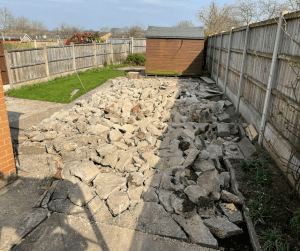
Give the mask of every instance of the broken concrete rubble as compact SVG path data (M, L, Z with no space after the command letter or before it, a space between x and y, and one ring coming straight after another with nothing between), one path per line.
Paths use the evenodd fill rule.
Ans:
M60 113L55 114L35 130L27 132L19 147L21 154L28 154L29 149L38 154L46 154L52 162L55 155L61 158L62 179L55 189L46 195L43 207L52 212L61 213L83 217L86 213L96 222L113 225L157 235L165 236L195 243L207 247L218 248L218 242L213 236L225 238L242 233L241 229L235 225L244 221L237 207L243 203L240 198L230 193L230 177L222 165L222 159L230 155L246 151L248 156L254 153L246 138L238 137L239 127L230 124L230 117L224 109L233 104L228 101L221 100L220 92L211 89L203 95L203 82L171 79L133 79L119 78L110 89L93 94L89 100L78 101L74 107Z

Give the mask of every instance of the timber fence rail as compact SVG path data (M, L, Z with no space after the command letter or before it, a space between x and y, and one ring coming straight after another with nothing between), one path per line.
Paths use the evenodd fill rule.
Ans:
M14 84L29 83L33 81L43 81L66 74L74 72L75 70L82 70L102 66L106 63L109 64L111 61L117 63L126 58L128 54L139 52L145 52L146 48L146 39L133 39L131 43L123 42L125 43L106 43L102 44L96 43L77 45L52 46L48 46L44 45L42 48L38 48L17 50L6 50L5 55L10 83L10 87L13 88Z
M230 31L220 33L208 37L206 61L207 67L212 77L236 107L237 112L241 113L246 120L253 125L259 133L258 143L263 144L287 176L289 180L299 191L300 177L300 85L300 38L299 34L300 26L300 11L288 13L280 17L256 23L251 23L244 27L234 28Z

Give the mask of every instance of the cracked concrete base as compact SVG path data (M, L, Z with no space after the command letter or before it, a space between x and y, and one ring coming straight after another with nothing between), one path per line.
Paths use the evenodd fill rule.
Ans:
M133 251L144 251L148 250L165 251L177 251L181 250L198 251L210 251L211 249L192 244L187 243L177 240L139 232L125 228L98 223L91 223L88 219L78 218L74 216L56 213L53 213L47 220L43 222L34 230L28 235L26 239L17 246L11 249L14 251L49 250L64 250L68 251L95 250L103 250L124 251L128 250Z

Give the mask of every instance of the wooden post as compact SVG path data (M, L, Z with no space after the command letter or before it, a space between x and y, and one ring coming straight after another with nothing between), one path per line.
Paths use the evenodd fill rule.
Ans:
M229 71L230 59L231 49L232 41L233 27L230 32L229 42L228 47L228 52L227 56L226 69L225 75L224 86L224 93L226 96L226 88L228 80Z
M130 49L132 55L134 53L133 50L134 50L133 43L134 39L133 41L133 37L131 37L131 51Z
M37 48L37 44L35 39L34 42L34 47Z
M250 25L250 23L248 23L246 30L245 42L243 52L242 64L240 72L239 87L238 92L238 96L237 94L238 100L236 110L237 113L239 110L240 99L242 95L244 88L244 74L246 66L247 54L247 49L249 37Z
M96 42L97 41L93 41L93 47L94 61L94 67L97 67L98 66L97 61L97 50L96 45L97 47Z
M110 45L110 54L111 62L113 62L113 44L111 40Z
M216 84L218 87L218 80L220 67L220 63L222 51L223 36L223 33L221 33L221 40L219 50L218 62L217 75Z
M73 69L76 73L76 63L75 50L75 46L74 42L70 43L72 44L72 53L73 61L72 59L73 63L72 61L73 65Z
M10 59L9 54L5 49L4 51L6 64L6 68L8 73L9 82L11 90L13 87L13 77L11 67L11 63Z
M43 46L43 56L45 64L45 69L47 77L48 80L50 78L49 67L48 59L47 54L47 48L45 43Z
M275 41L275 42L272 59L270 71L270 76L269 74L267 89L265 99L262 116L260 129L259 132L258 144L260 145L262 144L265 127L269 108L270 107L272 90L274 86L277 74L278 60L278 56L281 43L282 39L283 16L286 12L285 12L280 13L280 14Z

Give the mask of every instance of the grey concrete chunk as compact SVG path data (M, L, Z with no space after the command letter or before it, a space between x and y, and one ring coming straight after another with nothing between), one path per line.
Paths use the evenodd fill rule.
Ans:
M241 140L241 141L237 143L242 152L245 157L245 158L249 158L255 154L256 152L256 150L249 139L245 137Z
M229 220L219 218L215 219L211 218L212 219L206 219L203 221L204 223L209 229L213 234L222 239L227 238L229 238L233 236L238 235L243 233L243 230L241 229L236 225L228 221Z
M226 123L230 122L230 118L229 114L228 114L224 112L222 113L217 115L217 118L219 122L223 122Z
M229 137L230 135L230 129L229 124L225 123L219 123L217 124L217 128L218 136L221 137Z
M92 162L88 161L90 162L80 162L71 167L70 168L71 174L81 179L84 183L88 183L92 181L97 175L100 171L96 165Z
M68 192L68 196L71 202L72 202L76 205L81 206L83 206L93 199L95 197L95 193L91 190L89 186L81 182L78 182L78 183L70 185L69 186Z
M138 203L132 210L128 211L128 210L119 215L115 219L114 224L125 228L134 229L140 231L146 232L150 234L154 234L164 236L175 238L183 240L188 240L185 234L177 224L165 210L164 210L163 206L153 202L146 202L144 203Z
M156 193L156 189L152 187L149 188L143 192L142 196L145 202L156 202L160 201L158 199L158 197Z
M203 223L203 222L200 216L196 214L197 215L194 215L190 218L185 218L179 215L173 214L172 217L185 231L189 236L191 238L191 242L206 247L214 248L218 248L218 243L209 230Z
M220 207L225 216L226 215L230 222L237 224L242 223L243 221L243 217L241 212L236 207L233 203L220 203Z
M199 215L203 218L208 218L215 217L215 213L216 209L214 204L214 200L212 198L206 197L200 197L197 202L197 211Z
M175 212L174 211L173 207L172 209L170 198L173 193L174 192L162 189L158 189L160 190L157 190L158 197L160 202L160 204L162 204L166 211L170 212L171 213Z
M193 203L197 204L198 201L200 197L203 197L208 195L208 194L204 187L201 187L197 185L189 185L184 191L185 193L188 197Z
M107 204L110 210L115 217L127 209L130 203L127 193L120 191L110 195L107 199Z
M194 148L192 149L190 149L188 155L183 164L184 167L188 167L192 165L197 157L200 153L200 151L198 149Z
M191 216L196 214L196 205L188 199L188 198L183 192L179 191L173 193L170 198L171 205L175 212L176 213L181 215L185 217L191 217Z
M220 191L221 191L218 179L217 178L217 171L208 171L199 175L197 182L198 186L204 188L207 193L207 195L209 194L210 196L216 200L218 200L220 197Z
M217 176L217 177L219 181L220 186L223 188L228 188L230 185L230 176L229 172L223 172L218 175Z
M126 179L115 174L111 173L99 173L93 182L94 186L96 187L96 191L98 195L99 195L101 199L107 199L108 196L113 193L118 191L123 188L126 188Z
M120 172L124 172L125 169L126 171L126 166L131 164L132 162L132 153L127 153L125 154L120 158L115 167L116 170Z
M238 196L235 195L225 190L222 190L221 194L221 198L223 201L237 204L242 205L244 201L243 200L243 199Z
M142 186L145 178L143 174L139 172L134 172L130 174L128 182L128 187L138 187Z
M214 165L208 161L204 159L197 158L197 159L194 164L193 167L193 169L197 172L201 172L212 171L216 170Z

